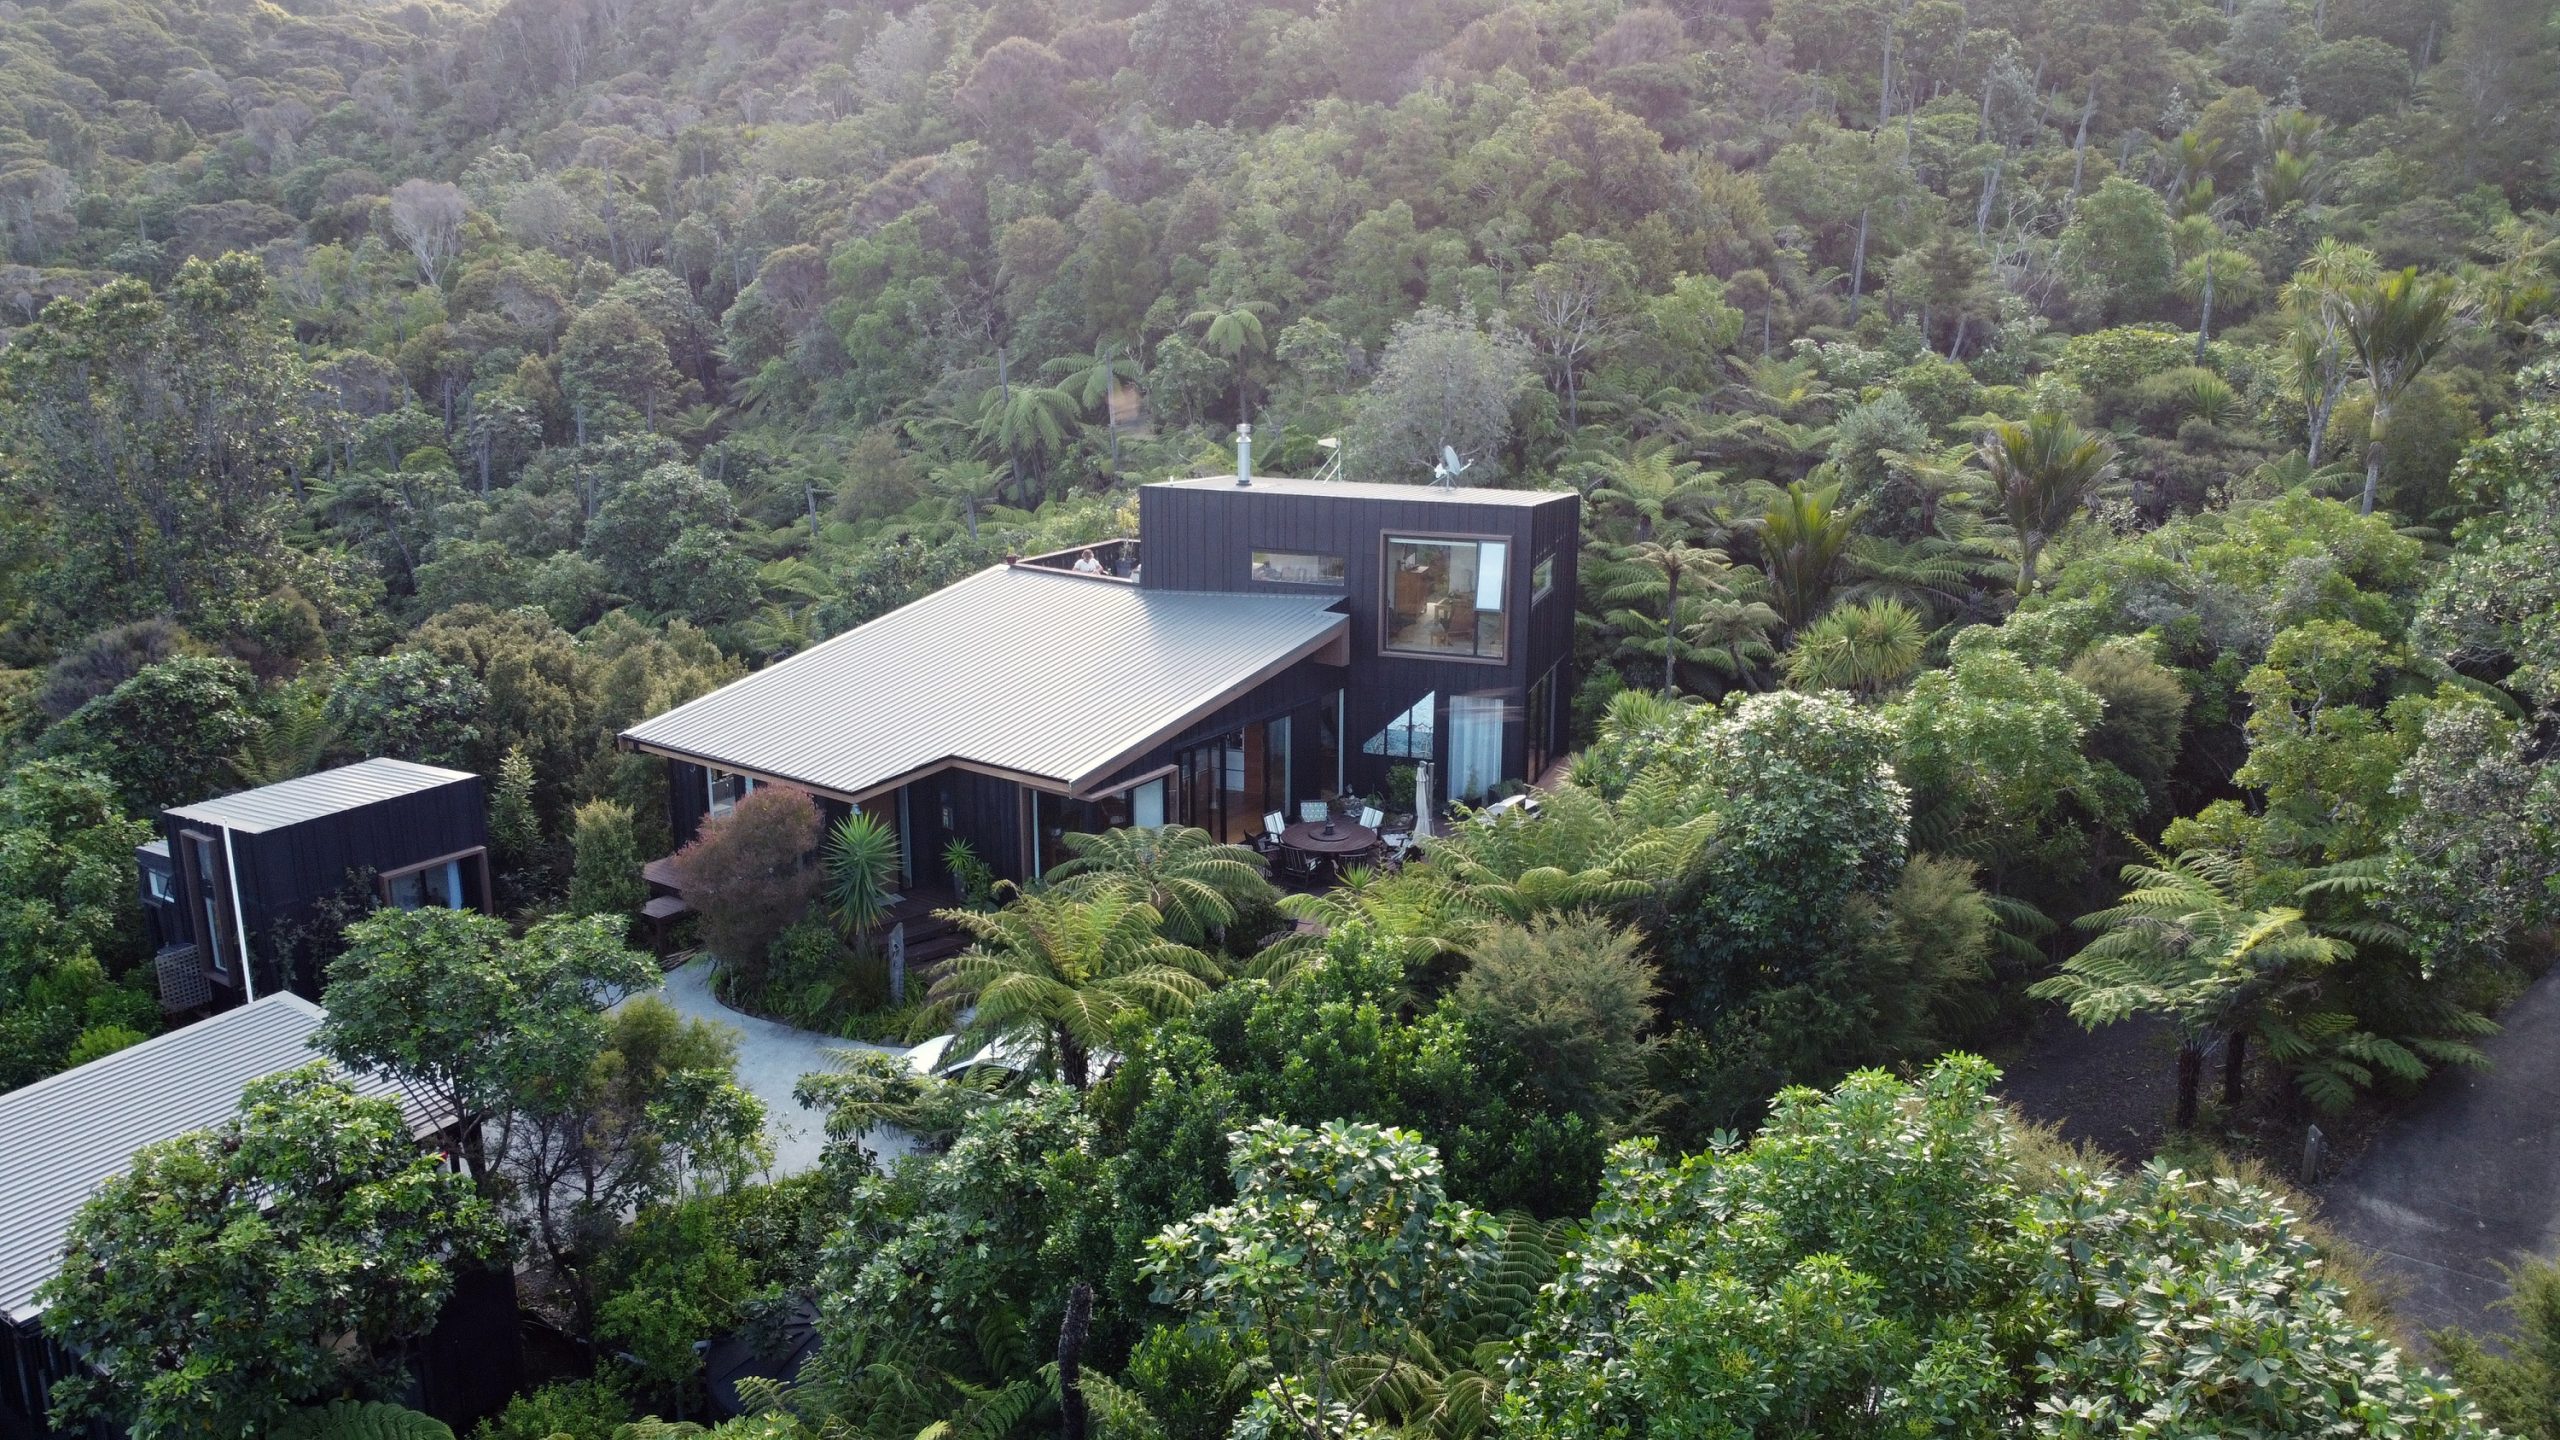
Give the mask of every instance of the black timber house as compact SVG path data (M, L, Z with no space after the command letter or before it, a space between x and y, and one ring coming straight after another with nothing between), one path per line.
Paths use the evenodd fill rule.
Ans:
M160 836L137 852L143 905L154 942L163 1008L174 1010L221 1009L286 988L316 1001L323 976L310 972L299 936L322 902L361 885L378 904L491 909L486 790L479 775L392 759L376 758L164 811L156 820Z
M672 827L680 843L758 784L784 783L810 790L833 816L859 805L896 829L910 884L941 888L944 846L959 839L1000 875L1020 880L1058 863L1060 834L1128 825L1190 824L1244 842L1309 802L1386 793L1398 768L1431 765L1436 796L1471 803L1538 777L1563 753L1580 526L1576 494L1223 476L1141 486L1139 536L998 565L623 733L621 744L668 760Z

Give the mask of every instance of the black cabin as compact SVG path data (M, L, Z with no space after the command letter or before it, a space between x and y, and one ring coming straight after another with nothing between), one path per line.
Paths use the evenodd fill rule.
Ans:
M159 952L158 969L164 1008L224 1008L283 987L317 1000L320 980L301 953L303 934L320 902L362 886L377 902L407 907L491 908L485 787L478 775L398 760L377 758L166 811L158 818L161 837L138 852L144 904Z

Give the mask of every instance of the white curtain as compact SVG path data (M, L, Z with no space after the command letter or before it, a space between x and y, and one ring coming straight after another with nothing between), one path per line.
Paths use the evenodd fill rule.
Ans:
M1506 707L1499 696L1456 696L1452 697L1448 767L1448 793L1452 800L1475 802L1500 781L1504 712Z

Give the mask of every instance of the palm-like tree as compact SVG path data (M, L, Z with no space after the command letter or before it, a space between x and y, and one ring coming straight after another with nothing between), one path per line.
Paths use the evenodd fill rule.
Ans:
M1161 935L1162 915L1144 901L1111 891L1081 897L1057 891L1020 890L1007 882L998 887L1013 898L995 913L950 909L936 913L971 934L977 943L956 957L931 991L935 1002L975 1007L966 1029L971 1039L1036 1038L1063 1081L1079 1091L1088 1086L1091 1054L1109 1043L1115 1023L1131 1013L1163 1018L1185 1011L1225 977L1213 958Z
M1060 838L1073 857L1048 871L1045 880L1056 892L1089 898L1108 893L1146 902L1160 914L1165 936L1187 944L1205 944L1251 905L1276 901L1277 893L1265 877L1266 861L1248 846L1221 843L1205 830L1184 826L1142 827L1130 826L1090 834L1068 833Z
M1141 374L1138 362L1115 342L1106 340L1090 356L1064 356L1045 362L1042 372L1056 378L1059 386L1084 410L1102 408L1108 429L1112 466L1117 470L1120 455L1116 413L1109 401L1116 384L1135 382Z
M1698 603L1684 631L1691 657L1750 689L1757 689L1756 677L1764 669L1779 658L1771 637L1784 626L1782 617L1764 601L1754 598L1715 598Z
M2414 267L2348 289L2342 297L2342 326L2368 381L2372 402L2361 513L2370 514L2375 508L2390 416L2394 404L2450 340L2456 292L2450 277L2421 277Z
M977 460L964 459L937 467L928 476L929 485L937 495L960 510L970 539L977 540L980 514L991 503L1002 487L1004 476L990 464Z
M1184 320L1185 327L1201 327L1204 347L1228 360L1234 372L1238 421L1247 420L1246 403L1247 368L1252 358L1267 351L1264 317L1276 313L1276 306L1261 300L1238 300L1224 309L1206 308L1194 311Z
M2106 437L2087 433L2058 411L2042 411L2023 423L1996 421L1982 443L1981 454L1995 492L2001 499L2018 551L2018 594L2025 597L2035 588L2037 558L2055 534L2116 476L2116 448Z
M1592 490L1591 499L1594 509L1633 521L1637 540L1652 540L1665 529L1687 530L1696 514L1712 502L1720 476L1705 470L1695 461L1676 460L1670 442L1658 439L1641 443L1630 453L1605 459L1606 478Z
M1801 688L1846 690L1865 695L1881 694L1908 679L1920 665L1930 634L1921 613L1897 599L1881 598L1835 607L1807 626L1786 658L1790 680Z
M1803 628L1829 602L1854 537L1859 506L1838 504L1839 484L1810 485L1798 481L1787 486L1754 524L1763 570L1774 606L1790 630Z
M1045 478L1047 465L1065 450L1075 431L1078 406L1066 390L1057 387L1001 384L983 393L972 429L979 441L1005 457L1016 470L1016 496L1028 508L1031 502L1028 479L1021 473L1023 459L1029 457L1033 474Z
M1648 615L1639 617L1657 625L1662 647L1662 693L1668 698L1676 691L1676 666L1680 650L1682 603L1685 597L1730 593L1724 577L1729 569L1729 557L1721 550L1691 546L1680 540L1642 540L1621 550L1615 558L1625 578L1607 588L1599 597L1604 604L1659 606L1659 621ZM1611 623L1624 624L1635 612L1623 610L1610 614Z
M2279 299L2292 318L2286 357L2292 381L2307 410L2307 468L2318 471L2330 420L2350 378L2353 350L2345 334L2343 297L2351 288L2374 280L2379 268L2370 250L2324 237L2282 290Z
M2180 294L2199 301L2199 326L2194 358L2196 365L2204 365L2218 297L2245 303L2256 286L2260 275L2256 262L2245 253L2223 244L2217 229L2182 265L2173 281Z
M2144 846L2146 862L2127 865L2121 874L2131 887L2116 906L2080 918L2078 926L2097 935L2053 977L2030 988L2031 996L2065 1002L2073 1019L2091 1028L2147 1013L2167 1017L2181 1039L2176 1123L2189 1127L2195 1119L2205 1049L2217 1035L2226 1038L2231 1066L2225 1093L2236 1095L2246 1033L2311 997L2321 976L2355 953L2348 941L2315 929L2300 907L2256 904L2259 877L2246 860L2214 850L2189 850L2172 859Z

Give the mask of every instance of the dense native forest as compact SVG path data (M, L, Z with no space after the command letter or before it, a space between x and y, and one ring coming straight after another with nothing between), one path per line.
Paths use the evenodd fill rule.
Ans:
M2547 0L863 0L514 0L498 5L0 0L0 1087L111 1052L159 1028L130 855L158 808L380 754L489 774L505 916L338 910L271 965L327 977L330 1052L479 1122L457 1174L409 1151L390 1112L314 1072L253 1090L233 1126L150 1152L85 1213L46 1321L95 1367L65 1398L158 1435L383 1434L401 1368L461 1266L512 1261L565 1360L484 1432L494 1440L674 1436L706 1413L700 1340L815 1335L807 1366L716 1433L739 1436L1969 1436L2554 1434L2560 1407L2560 1277L2524 1271L2513 1352L2436 1337L2461 1385L2402 1356L2348 1257L2248 1168L2245 1118L2367 1114L2460 1065L2547 958L2560 852L2560 15ZM1021 1083L937 1083L859 1056L802 1087L830 1115L825 1163L781 1179L725 1036L644 997L599 1015L596 994L656 983L628 944L638 861L672 848L658 763L613 751L615 731L1002 558L1129 531L1138 481L1225 469L1242 419L1265 472L1421 483L1448 444L1476 483L1579 490L1587 522L1573 776L1533 819L1462 825L1401 870L1283 901L1250 853L1177 832L1101 839L1047 884L971 895L969 953L893 998L875 947L881 836L763 790L700 841L701 933L731 1004L842 1036L1012 1038L1040 1058ZM1989 1065L2041 1021L2158 1025L2180 1162L2124 1171L2002 1110ZM916 1153L885 1164L856 1142L889 1127Z

